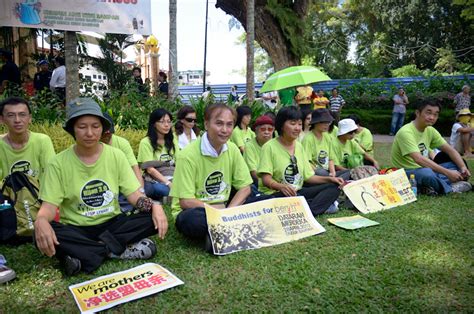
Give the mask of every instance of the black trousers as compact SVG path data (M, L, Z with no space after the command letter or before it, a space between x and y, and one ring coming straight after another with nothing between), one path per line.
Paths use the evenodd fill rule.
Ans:
M67 255L81 260L81 269L86 272L92 272L100 266L110 252L118 255L122 253L128 244L136 242L144 238L157 233L152 220L150 213L139 213L128 216L124 215L117 216L102 224L91 226L79 226L67 225L55 222L51 222L51 226L55 232L59 245L56 246L56 255L60 260Z

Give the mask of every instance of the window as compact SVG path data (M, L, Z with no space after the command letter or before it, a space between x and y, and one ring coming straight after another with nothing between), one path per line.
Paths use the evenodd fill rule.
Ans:
M93 79L97 79L97 75L95 74L93 74Z
M108 78L104 75L102 76L103 80L106 80Z
M91 76L90 75L86 75L85 78L85 79L90 80L91 80Z

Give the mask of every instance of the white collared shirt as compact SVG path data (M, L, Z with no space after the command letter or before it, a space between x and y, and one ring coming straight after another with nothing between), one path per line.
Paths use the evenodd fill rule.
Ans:
M178 136L178 144L180 149L182 149L188 145L191 142L197 139L197 137L192 128L191 130L191 140L188 140L188 138L184 132Z
M66 67L63 65L55 69L54 70L51 77L50 84L50 88L54 90L54 88L65 88L66 84Z
M219 155L216 150L215 149L211 144L208 138L207 132L205 132L202 137L201 142L201 153L205 156L215 157L216 159L221 154L225 152L228 148L227 144L224 144Z

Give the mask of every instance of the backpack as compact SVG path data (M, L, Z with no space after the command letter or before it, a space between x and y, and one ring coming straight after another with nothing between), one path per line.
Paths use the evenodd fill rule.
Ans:
M2 231L0 234L0 239L4 241L15 235L29 237L33 235L33 225L42 202L38 199L39 189L39 185L36 179L20 171L16 171L4 178L0 189L1 199L7 200L12 206L10 209L6 209L0 212L0 228Z

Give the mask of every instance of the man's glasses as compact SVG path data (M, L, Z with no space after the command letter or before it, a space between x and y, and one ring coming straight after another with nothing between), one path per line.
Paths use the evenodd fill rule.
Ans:
M194 118L186 118L188 117L184 118L184 120L190 123L194 122L194 123L198 120Z

